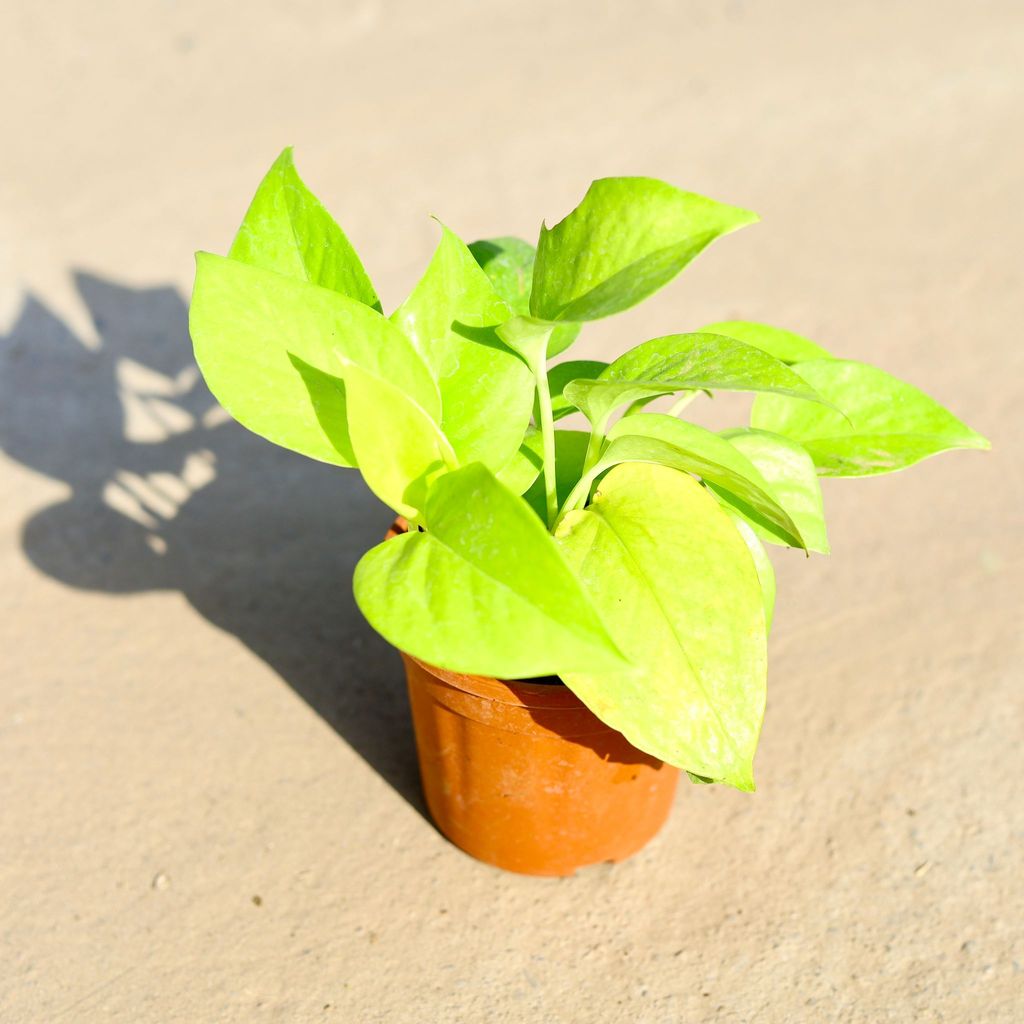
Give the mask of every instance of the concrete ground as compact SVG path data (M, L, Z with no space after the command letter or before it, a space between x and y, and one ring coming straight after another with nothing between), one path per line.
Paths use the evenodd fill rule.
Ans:
M17 3L0 15L0 314L0 532L0 1019L7 1024L234 1022L674 1024L709 1022L1015 1022L1024 1015L1022 860L1022 480L1021 204L1024 8L1014 0L878 2L423 3ZM388 521L355 477L273 448L219 418L192 365L185 320L193 249L224 251L264 168L291 142L304 176L341 220L391 309L416 279L436 240L435 212L466 238L534 231L568 211L594 176L644 172L761 212L763 223L719 244L649 305L588 330L578 354L607 355L649 337L736 315L780 324L914 381L994 440L993 453L953 453L892 477L825 484L834 555L827 559L781 553L769 701L755 795L684 785L665 833L634 861L558 881L509 876L467 859L423 818L398 659L362 622L350 598L350 570ZM701 414L713 425L742 414L744 403L721 398Z

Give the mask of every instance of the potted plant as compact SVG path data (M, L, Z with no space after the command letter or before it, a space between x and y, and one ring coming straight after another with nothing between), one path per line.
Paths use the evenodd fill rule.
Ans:
M986 440L922 392L870 365L839 358L798 334L756 323L725 322L645 341L609 363L559 359L586 323L632 307L668 282L713 240L757 220L754 214L644 177L595 180L579 205L552 229L542 225L537 247L507 237L466 245L445 225L432 260L407 299L388 316L347 237L298 177L287 149L263 179L226 258L199 252L190 324L197 360L212 393L241 424L276 443L337 466L358 468L368 485L399 517L387 538L363 557L354 574L355 599L371 625L403 653L427 802L440 829L461 847L489 862L526 873L567 874L586 863L627 857L654 835L668 813L679 768L694 781L754 790L752 763L765 708L766 640L772 617L775 579L763 543L828 552L818 476L862 476L894 471L951 448L988 448ZM678 417L690 402L718 390L754 393L750 426L715 433ZM578 409L590 430L556 430L555 422ZM648 410L661 397L673 403L665 412Z

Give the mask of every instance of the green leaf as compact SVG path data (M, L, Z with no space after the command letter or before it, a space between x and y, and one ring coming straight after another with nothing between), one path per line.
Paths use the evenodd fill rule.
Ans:
M625 664L584 591L566 565L551 535L522 499L508 491L479 463L439 477L429 490L424 514L428 532L411 532L377 546L361 559L355 571L354 586L357 603L371 625L396 647L431 664L454 671L510 678L621 668Z
M349 436L344 387L334 349L341 349L347 358L406 392L431 418L440 416L440 398L430 372L402 333L369 306L327 289L208 253L198 253L196 279L190 312L190 328L198 364L214 396L233 417L249 429L275 443L322 461L348 467L357 464Z
M784 542L792 546L803 547L809 543L792 511L783 501L770 480L763 475L757 462L750 458L743 448L706 429L663 413L639 413L619 420L608 434L613 446L616 439L634 436L656 439L674 447L674 467L697 475L710 485L716 485L735 497L733 501L749 511L759 520L770 524L775 536L785 538ZM816 488L817 482L811 466L811 477Z
M259 186L229 252L231 259L327 288L379 310L380 302L358 257L345 235L319 201L300 179L293 164L292 149L287 147L279 156Z
M815 343L791 331L755 322L745 321L727 321L709 325L701 329L699 333L714 334L732 338L761 350L788 364L822 358L831 358L831 354Z
M388 380L374 375L347 361L338 353L345 385L350 439L361 473L370 489L387 505L408 519L414 518L423 510L428 484L435 475L458 465L456 454L434 419L408 395Z
M498 295L505 301L515 314L528 315L535 249L529 242L513 237L501 237L492 239L480 240L469 244L468 248L476 262L487 276Z
M799 442L810 454L821 476L866 476L899 470L940 452L961 448L988 449L989 442L920 390L876 368L858 362L835 360L817 360L795 364L794 369L826 398L846 414L847 419L833 411L773 396L760 396L753 404L751 426L787 436Z
M773 566L765 549L751 525L744 518L727 509L737 529L747 546L753 561L761 589L767 630L771 631L776 594L776 580Z
M496 291L517 315L528 315L536 251L530 243L514 237L503 237L470 243L469 250L490 280ZM580 324L566 323L557 326L551 335L548 345L548 358L553 358L571 345L580 332Z
M592 673L561 672L562 678L594 713L644 751L695 774L747 790L753 790L752 762L765 706L766 632L762 591L750 552L731 519L705 490L690 477L657 465L619 466L605 477L590 508L569 514L556 533L558 542L617 644L639 670Z
M788 512L808 550L828 554L830 549L827 537L821 489L813 461L807 451L795 441L777 434L756 430L735 429L722 432L721 436L742 453L760 472L777 501ZM771 542L792 546L784 531L780 531L777 525L758 508L725 485L717 486L718 482L709 482L712 490L721 501L753 527L759 536Z
M559 429L554 431L556 483L557 502L560 508L581 477L589 440L589 432ZM524 497L540 518L546 522L545 495L544 486L542 478L538 478L525 493Z
M574 381L564 388L565 398L583 412L602 434L611 414L623 404L684 390L765 391L816 401L823 401L813 387L780 361L756 348L723 336L704 334L682 334L656 338L638 345L610 364L595 381Z
M541 432L531 425L527 429L523 442L511 460L499 470L496 476L501 483L518 496L528 490L538 477L543 467L543 438Z
M563 396L565 385L576 379L596 379L607 366L607 362L591 360L570 360L555 365L548 372L549 389L551 394L553 418L557 420L573 413L577 409ZM539 418L539 413L535 408L534 415L535 420Z
M434 373L442 396L442 428L462 463L479 460L495 471L507 463L519 447L531 414L534 390L533 378L527 366L499 340L493 329L512 315L462 241L442 224L442 238L422 279L390 320L406 334Z
M713 240L758 219L753 213L687 192L651 178L627 177L595 180L579 205L552 229L541 228L532 287L530 314L549 320L586 321L608 316L637 304L672 279Z

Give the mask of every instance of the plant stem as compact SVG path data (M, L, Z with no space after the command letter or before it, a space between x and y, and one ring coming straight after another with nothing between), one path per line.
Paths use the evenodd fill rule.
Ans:
M597 463L602 451L612 412L605 412L603 416L595 422L591 421L591 430L581 476L585 474Z
M676 416L692 402L698 395L699 391L693 390L685 393L669 408L669 415Z
M608 415L599 422L591 425L591 430L580 478L556 518L556 525L566 513L585 503L594 475L592 471L599 460L604 443L607 427Z
M604 441L604 428L605 424L592 424L591 431L585 456L583 466L583 476L595 465L599 458Z
M556 465L556 451L552 407L545 360L542 355L535 362L534 369L537 391L543 447L543 469L545 490L547 525L550 531L554 526L558 511Z
M556 520L556 527L568 513L585 504L595 475L591 472L586 472L574 487L560 510Z

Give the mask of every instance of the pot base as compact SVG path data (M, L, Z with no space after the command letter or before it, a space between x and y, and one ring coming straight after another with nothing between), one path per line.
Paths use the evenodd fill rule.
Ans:
M618 732L603 723L564 685L509 682L439 670L403 654L413 715L423 789L430 814L443 835L473 857L507 870L533 875L566 876L589 864L622 861L638 851L657 834L669 815L678 779L678 770L636 749Z

